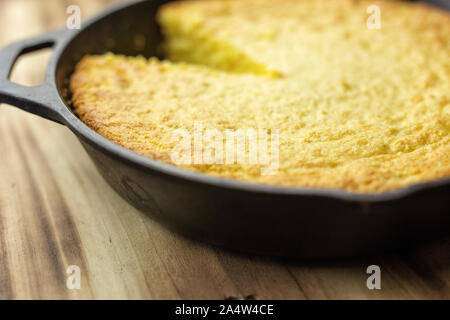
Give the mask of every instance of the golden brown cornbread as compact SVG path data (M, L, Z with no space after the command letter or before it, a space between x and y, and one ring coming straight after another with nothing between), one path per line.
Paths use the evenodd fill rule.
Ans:
M168 58L180 63L111 55L85 57L78 65L70 83L75 111L85 123L107 138L138 153L170 163L176 143L172 135L177 128L193 131L195 121L201 122L204 127L221 131L254 128L280 132L279 171L272 175L261 175L261 166L249 164L182 165L186 168L213 175L270 184L320 188L335 188L364 193L389 191L417 183L450 176L450 18L448 14L424 5L399 3L395 1L308 0L212 0L208 1L187 1L167 5L161 10L158 18L166 36L164 48ZM376 4L381 8L382 28L374 31L367 28L367 6Z

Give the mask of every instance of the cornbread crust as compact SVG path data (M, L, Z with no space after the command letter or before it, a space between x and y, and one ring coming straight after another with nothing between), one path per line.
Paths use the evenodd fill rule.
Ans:
M450 176L450 18L448 14L424 5L399 3L394 1L270 0L177 1L162 8L158 17L167 38L165 48L167 56L179 63L108 54L103 56L85 56L77 66L70 83L75 111L86 124L107 138L138 153L172 164L171 153L176 146L172 133L177 129L193 130L194 121L200 121L204 127L221 131L254 128L280 131L280 166L277 174L262 176L258 165L183 165L185 168L217 176L270 184L320 188L335 188L364 193L395 190L412 184ZM382 26L381 30L368 30L366 7L375 4L381 8ZM220 51L220 55L210 55L211 50Z

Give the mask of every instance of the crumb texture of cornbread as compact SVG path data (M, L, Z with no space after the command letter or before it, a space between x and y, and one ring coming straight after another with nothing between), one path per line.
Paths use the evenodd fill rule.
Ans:
M140 154L172 164L171 154L176 146L172 133L177 129L194 130L194 122L201 122L204 127L221 131L253 128L279 131L279 168L276 174L262 175L258 165L243 164L181 165L185 168L212 175L258 183L315 188L335 188L361 193L384 192L450 176L450 17L448 13L424 5L393 1L323 0L207 0L174 2L162 7L157 17L165 36L164 51L171 62L109 54L84 57L77 66L70 83L75 111L84 122L105 137ZM367 29L367 8L377 4L381 10L381 30Z

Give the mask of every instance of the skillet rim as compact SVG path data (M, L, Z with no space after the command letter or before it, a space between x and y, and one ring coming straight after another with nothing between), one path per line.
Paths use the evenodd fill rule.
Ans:
M89 27L112 14L141 3L153 0L133 0L124 4L116 5L83 22L81 30L71 30L65 33L59 43L55 45L53 54L49 63L48 76L51 81L52 89L56 90L56 100L61 106L57 111L62 118L66 126L76 135L94 147L121 161L133 166L141 170L151 171L168 176L172 178L184 180L191 183L196 183L224 189L277 196L292 196L326 198L337 200L353 202L374 203L387 202L404 199L417 194L422 191L428 191L435 188L450 186L450 177L414 184L396 190L377 193L360 193L341 189L325 188L308 188L273 185L249 182L227 178L218 177L178 167L141 155L114 142L104 137L88 126L72 112L57 85L56 75L60 63L60 59L71 42Z

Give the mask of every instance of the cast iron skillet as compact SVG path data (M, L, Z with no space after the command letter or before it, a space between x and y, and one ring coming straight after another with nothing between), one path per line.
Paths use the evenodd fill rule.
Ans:
M111 51L128 55L155 56L160 37L154 18L157 7L166 1L137 1L111 10L85 23L81 30L61 30L9 45L0 52L0 101L65 125L77 136L102 175L117 193L138 209L177 231L199 240L240 251L252 253L313 258L343 257L369 254L375 251L386 250L447 232L450 225L450 179L415 185L395 192L363 195L336 190L291 188L260 185L217 178L177 168L136 154L104 138L88 127L72 113L67 83L75 65L83 55ZM35 87L25 87L8 81L11 68L20 55L47 47L53 47L53 53L48 66L45 84Z

